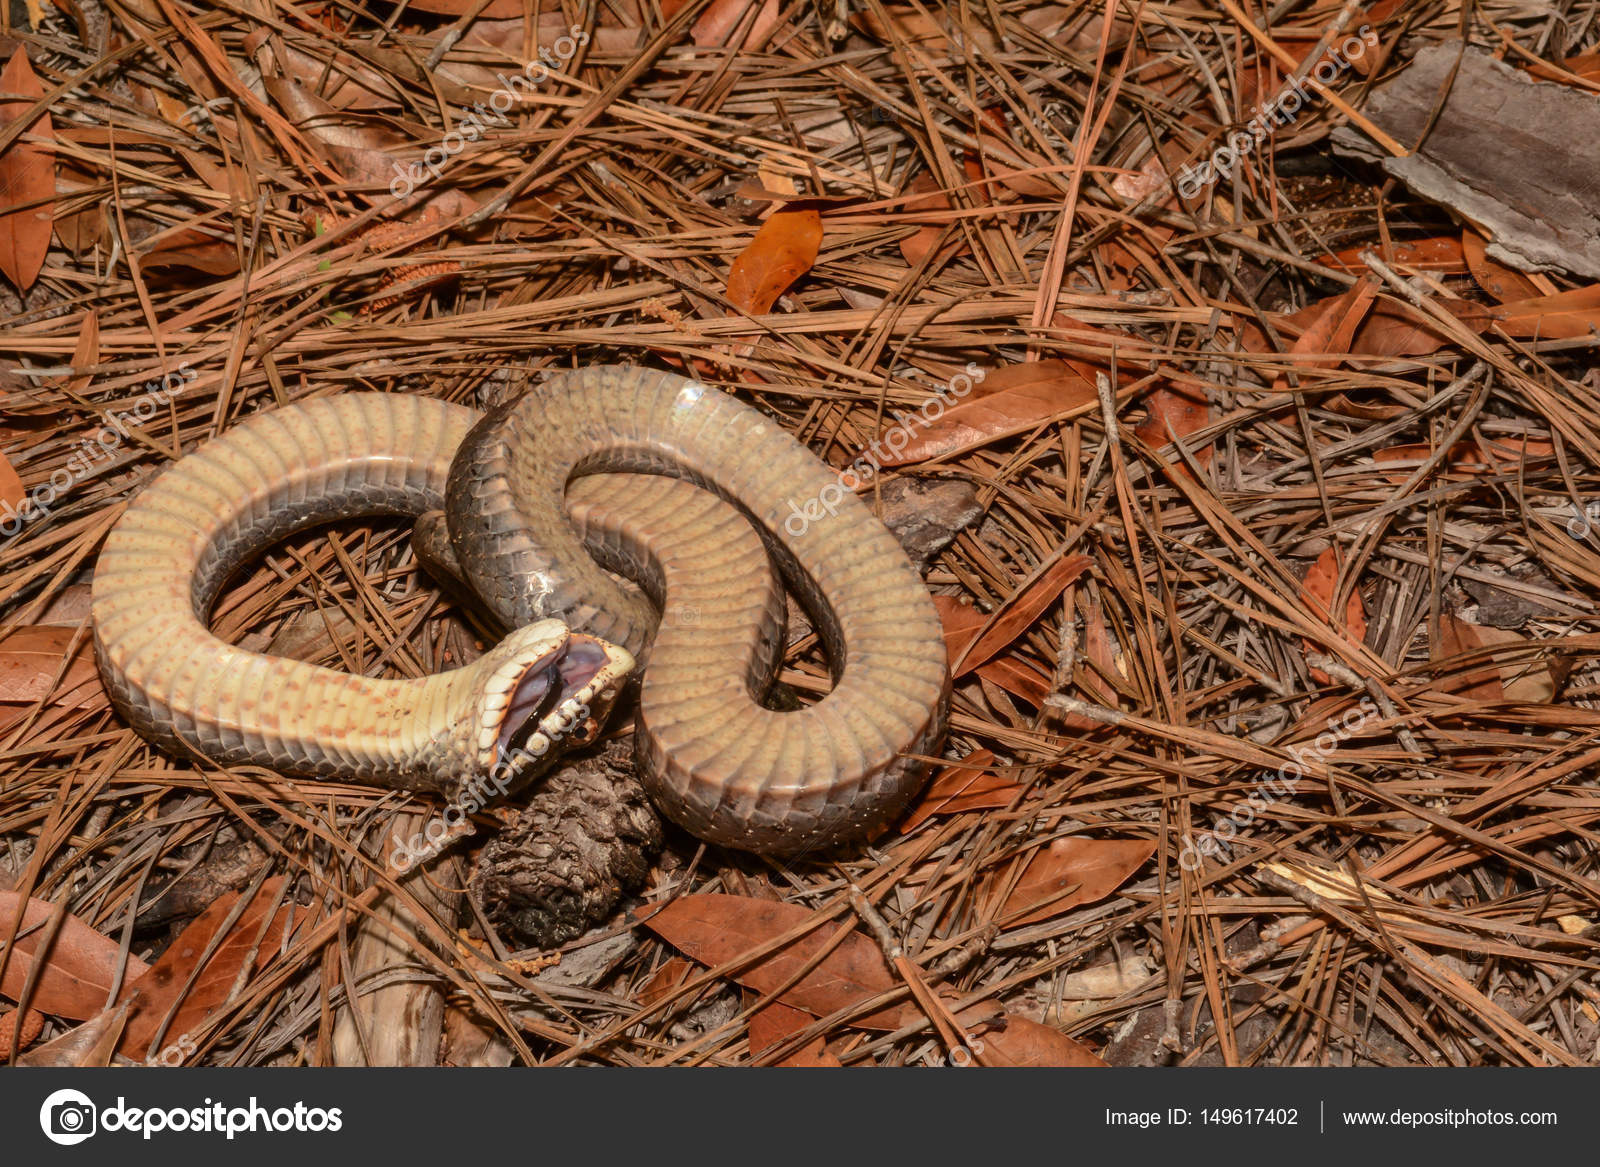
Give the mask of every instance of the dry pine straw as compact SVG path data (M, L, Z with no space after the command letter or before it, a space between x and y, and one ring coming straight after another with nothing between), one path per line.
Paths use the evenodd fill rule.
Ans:
M191 387L0 552L4 629L81 620L93 554L133 488L240 415L317 395L373 388L483 404L586 361L629 361L693 371L759 405L840 465L959 368L1071 359L1049 417L1001 416L1009 435L917 468L974 487L985 515L932 564L931 589L1000 612L1064 554L1090 560L998 657L1053 681L1056 708L1041 710L976 672L957 684L949 758L987 749L1011 793L1004 805L933 817L855 858L786 867L673 839L643 898L715 892L784 899L844 920L855 886L903 949L909 981L1063 1029L1113 1062L1468 1064L1591 1060L1597 1037L1594 974L1595 548L1566 524L1597 493L1596 404L1584 343L1512 340L1438 309L1444 297L1490 302L1466 273L1323 263L1328 251L1458 231L1439 210L1329 161L1330 106L1313 105L1240 177L1187 204L1135 181L1156 146L1172 164L1201 155L1281 79L1272 52L1299 59L1337 19L1376 27L1388 68L1462 27L1457 4L1278 4L1267 48L1214 5L1087 6L1010 3L920 13L870 2L837 28L811 5L786 6L771 28L725 21L730 48L713 48L692 4L665 27L628 1L603 7L585 55L450 165L401 234L367 230L389 216L388 166L433 144L521 53L522 30L503 24L445 47L460 11L407 11L389 25L345 3L256 15L203 4L45 9L41 27L0 37L6 57L22 45L50 100L58 166L57 239L24 299L5 290L0 440L27 488L47 481L84 437L180 363L196 372ZM391 794L173 759L150 750L100 702L45 697L0 706L0 878L121 938L140 887L240 838L297 886L318 924L210 1022L199 1062L325 1062L354 929L387 882L369 860L395 814L424 809ZM698 971L660 991L672 949L642 929L582 987L541 987L497 940L456 941L474 917L451 896L418 927L411 960L450 992L453 1040L471 1013L521 1060L628 1064L748 1061L749 997ZM357 671L412 676L459 661L475 642L413 562L401 530L382 525L300 537L236 584L215 616L223 635ZM1005 921L992 886L1054 840L1147 839L1156 852L1114 895L1031 923ZM820 254L781 301L757 312L729 301L728 272L781 195L821 214ZM1417 301L1437 344L1362 348L1261 325L1358 284L1387 306ZM1207 829L1365 697L1378 712L1307 767L1222 857L1189 871L1179 861L1184 833ZM809 1022L767 1062L823 1036L844 1063L905 1064L934 1047L934 1006L891 1033ZM1569 28L1561 44L1518 4L1474 4L1471 35L1553 60L1595 42L1594 27ZM356 101L339 68L379 94L341 118L307 119L284 73L337 104ZM1469 466L1433 452L1510 437L1530 452ZM1183 452L1168 444L1160 386L1192 394ZM1083 973L1114 960L1147 972L1075 1001ZM1330 547L1329 593L1319 606L1301 580ZM787 677L816 686L823 663L802 643ZM456 853L434 878L463 887L467 856ZM1422 451L1378 473L1373 455L1409 445ZM160 929L130 942L148 958L170 935ZM1341 92L1359 107L1364 73Z

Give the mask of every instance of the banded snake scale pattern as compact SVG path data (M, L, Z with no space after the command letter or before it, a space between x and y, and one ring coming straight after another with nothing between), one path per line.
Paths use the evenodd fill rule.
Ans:
M454 795L482 778L513 743L535 742L543 762L518 775L524 782L566 747L590 739L632 673L641 672L634 753L646 788L664 813L707 841L777 855L862 841L897 817L916 793L945 731L950 686L940 625L927 590L895 538L854 494L796 533L784 520L838 476L762 412L702 383L651 370L603 365L558 375L517 401L481 417L466 408L412 395L364 393L322 398L251 416L169 467L132 501L108 537L95 570L93 616L101 670L117 709L144 735L179 754L189 748L216 762ZM422 559L456 570L510 634L472 665L417 680L374 679L245 651L217 639L203 621L237 568L292 532L322 522L382 514L415 516ZM760 704L778 669L784 645L785 584L798 596L822 638L835 674L833 690L806 709L781 713Z

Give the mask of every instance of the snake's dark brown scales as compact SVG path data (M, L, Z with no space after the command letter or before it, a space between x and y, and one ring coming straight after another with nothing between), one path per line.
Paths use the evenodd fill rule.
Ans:
M637 653L646 661L635 749L646 785L662 810L704 839L775 855L859 840L893 820L914 795L945 726L949 682L939 622L924 586L894 538L834 474L764 415L703 384L645 370L601 366L563 375L471 426L468 410L421 398L360 393L301 404L249 419L176 464L133 502L108 539L96 573L94 615L103 671L118 707L148 737L189 746L221 762L448 791L480 774L516 732L551 738L580 702L603 708ZM200 621L231 568L273 540L318 520L387 511L416 515L444 503L455 556L472 586L514 634L474 666L418 681L379 681L243 652L216 639ZM834 691L802 711L776 712L759 704L780 659L783 601L768 555L814 616L836 670ZM809 524L794 520L818 497L838 501ZM635 578L644 596L617 584L605 567Z

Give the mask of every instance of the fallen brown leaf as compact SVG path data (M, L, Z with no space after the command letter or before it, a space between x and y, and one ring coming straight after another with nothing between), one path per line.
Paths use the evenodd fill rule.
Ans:
M979 1056L984 1065L994 1067L1061 1067L1110 1068L1090 1048L1055 1029L1021 1017L1009 1015L1003 1020L1004 1028L985 1033L981 1038L983 1048Z
M642 923L688 956L710 968L719 968L816 918L815 912L799 905L721 894L702 894L683 897L649 916ZM898 985L877 945L859 932L851 931L819 965L781 993L777 1000L818 1017L869 999ZM767 995L779 989L832 940L841 925L828 924L755 963L728 974L740 984ZM865 1029L894 1029L902 1022L906 1007L891 1006L850 1022Z
M41 113L21 135L11 141L0 156L0 270L22 292L31 287L41 271L49 247L54 213L55 176L52 122L48 112ZM0 100L0 130L8 129L28 112L46 92L31 67L25 49L19 45L0 74L0 94L14 95L14 100Z
M121 999L133 1002L118 1051L144 1061L159 1030L169 1046L201 1028L213 1010L227 1002L247 965L257 971L276 955L296 911L289 903L277 908L270 922L264 918L277 902L283 878L268 879L209 957L202 959L242 896L233 892L216 901L181 932L143 976L130 982Z
M108 703L94 658L92 638L70 626L20 627L0 639L0 704L33 704L47 699L56 706L79 709L100 707ZM79 645L69 663L65 659L75 638Z
M900 451L891 451L881 461L888 466L906 465L957 453L1027 431L1047 421L1067 419L1098 408L1099 398L1095 382L1066 360L1050 359L996 369L985 375L983 392L946 409L937 419L920 427Z
M813 266L819 251L822 235L820 213L813 209L775 211L763 224L747 247L733 262L728 279L728 299L742 311L755 315L767 313L780 295Z
M1079 906L1097 901L1110 895L1154 856L1154 840L1120 839L1101 840L1073 836L1058 840L1027 858L1021 876L993 916L1007 929L1055 917ZM992 893L1003 887L1008 873L998 871L987 882Z
M148 965L129 953L123 966L119 944L70 913L62 922L47 953L29 999L29 1007L74 1021L93 1017L107 1005L120 966L126 983L145 975ZM20 909L22 916L14 951L10 953L0 980L0 995L16 1002L39 955L39 947L49 931L45 925L55 910L53 905L37 899L24 900L14 892L0 891L0 938L7 934Z

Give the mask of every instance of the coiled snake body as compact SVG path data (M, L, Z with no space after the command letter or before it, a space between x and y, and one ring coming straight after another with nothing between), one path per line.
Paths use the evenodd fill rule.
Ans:
M472 781L521 733L549 743L577 705L604 712L636 655L645 663L635 743L642 778L661 810L710 841L775 854L856 841L894 819L910 800L944 731L949 682L938 619L924 586L896 541L860 500L845 491L833 512L793 530L800 505L839 489L836 475L761 413L699 383L647 370L601 366L558 376L524 398L477 421L465 409L411 396L352 393L252 417L173 466L134 501L109 537L95 574L94 617L103 671L116 704L140 731L168 744L182 742L219 761L449 792ZM475 665L418 681L377 681L244 652L220 642L199 622L234 567L289 531L328 519L387 511L418 515L443 508L456 568L512 634ZM796 713L761 706L782 654L784 601L769 555L808 609L829 652L836 683L827 697ZM418 548L440 543L447 537L435 515L418 524ZM643 596L616 581L607 569L637 581Z

